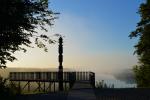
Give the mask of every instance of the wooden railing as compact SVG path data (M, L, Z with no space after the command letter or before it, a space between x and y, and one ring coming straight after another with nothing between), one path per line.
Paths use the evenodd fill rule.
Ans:
M146 88L123 88L117 89L113 88L115 89L95 89L95 93L97 98L97 100L150 100L150 89Z
M58 82L59 80L58 76L58 72L11 72L10 71L9 76L10 81L28 81L32 82L36 81L45 82ZM76 81L89 81L94 87L95 85L95 73L91 72L63 72L63 82L68 82L73 84Z
M96 99L99 100L150 100L150 96L130 96L126 95L122 96L113 95L111 96L100 96Z

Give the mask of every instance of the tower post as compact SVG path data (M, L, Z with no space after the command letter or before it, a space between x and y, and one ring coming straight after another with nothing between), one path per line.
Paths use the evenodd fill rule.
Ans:
M62 66L63 58L63 39L61 36L59 39L59 45L58 49L59 57L58 55L59 67L58 77L59 83L59 91L63 91L63 64Z

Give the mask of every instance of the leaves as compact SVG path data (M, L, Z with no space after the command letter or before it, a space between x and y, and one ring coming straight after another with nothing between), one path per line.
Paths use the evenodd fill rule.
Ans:
M131 32L131 34L129 36L130 38L137 37L139 38L139 40L137 44L136 46L135 44L135 50L136 48L135 53L138 55L139 59L139 65L135 66L133 70L134 70L138 86L139 87L150 87L150 77L149 79L150 75L150 0L146 0L148 1L146 3L142 3L139 8L139 13L141 17L141 19L139 23L138 22L137 27L135 31Z
M35 31L36 28L40 27L42 31L47 31L45 25L49 25L49 26L53 25L53 20L57 19L55 18L56 14L53 11L48 9L48 0L0 0L0 68L5 67L6 67L7 60L8 61L13 61L17 59L12 55L15 51L26 51L26 49L21 47L23 45L27 46L28 47L34 47L30 45L32 44L31 40L32 38L35 39L35 45L36 43L39 48L44 48L45 51L47 51L46 45L45 45L44 41L49 43L53 43L55 42L51 39L45 34L40 34ZM36 38L38 38L38 42L37 43Z

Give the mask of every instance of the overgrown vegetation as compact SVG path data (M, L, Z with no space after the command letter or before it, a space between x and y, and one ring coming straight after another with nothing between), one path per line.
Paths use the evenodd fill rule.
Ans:
M96 86L94 87L99 88L114 88L114 84L112 84L108 85L108 84L103 81L105 80L100 80L102 81L97 81L96 84Z
M2 99L7 100L15 100L15 96L20 94L19 87L15 86L16 85L11 85L8 81L8 79L2 78L0 75L0 100L4 100Z
M134 31L130 34L130 38L131 38L135 37L139 39L137 45L135 45L135 49L136 49L135 53L138 55L139 63L139 64L135 66L133 70L134 70L135 75L138 88L139 87L150 87L150 0L146 0L146 2L145 2L140 5L138 13L140 14L141 19L139 23L137 23L137 27L135 31Z

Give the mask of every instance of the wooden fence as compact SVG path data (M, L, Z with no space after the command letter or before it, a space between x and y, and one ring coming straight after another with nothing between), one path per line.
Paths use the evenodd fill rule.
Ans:
M126 88L122 89L95 89L95 93L97 98L97 100L150 100L150 89L142 88Z

